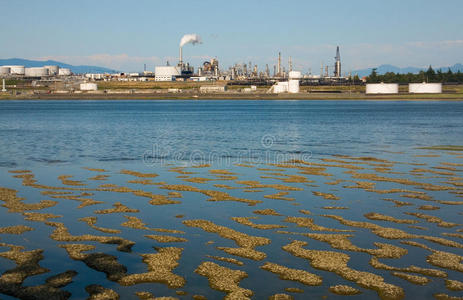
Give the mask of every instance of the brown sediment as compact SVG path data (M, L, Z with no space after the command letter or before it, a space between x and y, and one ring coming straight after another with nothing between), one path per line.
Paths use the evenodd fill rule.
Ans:
M196 172L186 171L185 170L186 167L176 167L169 169L169 172L175 172L181 174L187 175L192 174L197 174Z
M169 192L168 193L168 197L173 198L183 198L183 195L181 193L173 191Z
M51 196L52 198L59 199L60 199L72 200L77 201L82 203L76 208L81 208L93 205L105 203L102 201L96 201L90 198L83 198L83 197L88 194L81 193L80 195L57 195Z
M322 215L322 216L334 219L340 222L341 224L349 226L369 229L375 234L380 237L390 239L406 239L417 238L417 235L410 234L404 231L399 229L383 227L373 223L367 222L363 222L353 221L347 220L340 216L332 215Z
M417 218L424 219L428 222L431 223L435 223L440 227L450 228L455 227L460 225L460 224L443 221L442 219L435 216L428 215L420 213L406 212L405 213L405 214L417 217Z
M300 213L306 215L311 215L312 213L308 210L300 209L302 210L299 210Z
M22 225L14 225L16 226L0 227L0 234L14 234L18 235L23 233L26 232L34 230L34 228L28 226Z
M463 234L455 233L442 233L442 235L446 236L455 237L463 239Z
M375 181L386 182L396 183L398 184L416 186L425 190L437 191L450 190L454 190L455 188L447 186L442 186L425 183L418 182L407 179L398 178L394 178L379 176L376 174L363 173L359 173L355 171L347 171L344 173L351 174L352 178L361 179L366 179Z
M236 265L243 266L244 264L243 262L233 258L224 257L216 256L207 255L205 256L219 261L221 261L231 263Z
M405 202L393 199L388 198L384 198L381 200L392 202L395 204L395 207L410 206L414 205L413 204L409 202Z
M178 191L185 191L196 192L200 192L201 190L199 188L192 186L180 184L164 184L166 185L162 185L160 188L169 190Z
M155 185L157 184L150 179L138 179L136 180L128 180L127 183L139 184L146 185Z
M16 196L17 192L16 190L0 187L0 200L4 202L1 206L8 208L8 212L16 212L21 213L27 210L38 210L55 206L57 203L56 201L48 200L42 200L37 203L23 203L24 198L18 197Z
M356 295L361 293L361 291L357 289L347 285L334 285L336 286L331 286L329 287L329 291L335 294L340 295Z
M427 257L426 261L431 264L438 267L444 268L461 272L463 272L463 256L457 255L452 253L441 251L433 250L432 249L433 253Z
M94 211L95 214L102 214L121 213L136 213L140 211L137 209L132 209L124 205L119 202L117 202L113 204L113 206L114 208L99 210Z
M280 200L290 201L294 201L296 199L294 198L288 197L284 197L284 196L289 194L289 192L284 192L282 191L277 193L268 195L264 195L264 198Z
M264 209L260 210L254 210L253 213L261 215L269 215L278 216L282 216L281 214L277 212L273 209Z
M96 168L83 167L83 169L85 169L89 171L100 172L108 172L108 171L104 169Z
M124 216L128 221L122 223L121 225L127 227L135 229L147 230L151 230L151 229L147 227L145 223L142 222L142 220L136 217L132 216Z
M177 214L179 215L175 215L175 218L183 218L186 216L182 214Z
M440 294L435 294L433 295L436 300L463 300L463 297L459 297L451 296L448 295L443 293L438 293Z
M338 210L342 210L349 209L348 207L332 206L325 206L321 208L323 209Z
M250 189L244 189L243 192L252 193L264 192L264 190Z
M31 173L31 170L8 170L9 173L15 174L30 173Z
M312 180L308 180L305 176L299 175L285 175L285 178L281 178L280 180L287 183L306 183L315 182Z
M142 300L179 300L179 298L173 297L155 297L152 293L148 292L137 292L135 293L138 298ZM193 299L195 299L194 297L193 295Z
M426 277L422 276L414 275L409 274L400 272L392 272L392 275L403 279L406 280L411 283L419 285L425 285L431 281Z
M423 194L411 193L409 194L403 194L399 196L407 198L417 199L425 201L431 201L434 199L426 194Z
M93 285L86 286L85 289L90 296L86 299L89 300L117 300L119 299L119 295L113 290L96 284L91 284Z
M178 204L182 202L174 200L168 198L167 196L158 194L154 194L150 192L140 190L136 190L131 192L133 193L131 194L137 195L135 196L145 197L150 199L149 203L152 205L161 205L174 204Z
M251 219L257 219L257 217L232 217L231 219L234 221L243 225L249 226L253 228L266 230L267 229L285 228L288 226L273 224L256 224L251 221Z
M241 248L232 248L222 247L217 249L222 250L230 254L237 255L248 258L253 259L260 260L265 258L266 254L262 252L254 250L255 247L269 244L271 241L270 239L262 237L251 236L246 234L223 226L217 225L209 221L205 220L186 220L182 222L185 226L193 227L197 227L202 229L205 231L215 233L219 235L224 238L233 240Z
M234 181L238 184L246 185L249 188L256 188L260 189L265 188L272 188L276 190L285 191L302 191L303 189L304 188L300 188L286 185L278 184L263 184L258 181L249 180L245 181L241 180L242 181Z
M198 177L188 177L190 178L181 179L184 181L195 183L206 183L213 180L213 179Z
M75 236L70 234L66 228L63 223L55 222L46 222L45 224L56 228L55 229L50 236L53 240L60 241L69 241L67 242L76 241L96 241L105 244L118 244L117 250L125 252L130 252L132 247L135 243L120 237L114 236L99 236L87 234L83 235Z
M121 233L121 231L120 230L107 228L95 226L95 225L97 221L97 217L91 216L87 217L86 217L78 219L80 221L84 222L89 226L94 229L105 233L116 234Z
M72 282L72 278L77 274L75 271L69 271L49 277L45 280L45 284L33 286L21 286L27 277L42 274L48 272L48 269L40 267L39 262L43 259L42 250L24 251L18 246L12 246L10 251L1 252L0 256L12 260L16 263L16 267L5 272L0 277L0 293L21 299L67 299L72 295L67 291L61 290L60 288ZM10 246L4 244L1 246Z
M332 194L328 193L319 192L315 191L312 191L312 194L316 195L314 196L319 196L325 198L323 199L332 200L340 200L340 198Z
M230 269L219 265L212 262L202 262L195 271L197 273L208 278L211 288L227 293L226 299L249 299L254 293L250 290L242 288L238 285L240 281L248 276L246 272L243 271Z
M28 212L23 212L22 214L26 217L23 219L30 221L34 221L45 222L49 219L56 218L60 218L63 216L61 215L55 215L50 213L46 213Z
M463 282L456 280L447 280L445 281L446 285L446 288L453 291L463 291Z
M403 219L398 219L391 216L389 216L378 213L371 212L363 215L368 219L372 220L376 220L392 222L402 224L415 224L419 222L417 220Z
M178 261L182 255L183 248L169 247L165 248L159 248L157 253L153 254L142 254L143 262L148 265L148 272L128 275L118 280L118 283L125 286L136 285L134 284L145 283L158 282L167 284L171 288L181 288L186 282L184 278L171 272L179 265Z
M228 181L237 180L238 178L238 176L226 175L214 175L216 178L216 180L230 180Z
M88 180L105 180L110 176L108 175L98 175L88 178Z
M185 232L183 231L170 229L158 228L151 228L152 231L167 233L178 234L185 234Z
M434 154L423 154L419 155L415 155L415 157L440 157L440 155Z
M178 290L175 292L177 295L187 295L188 293L186 291Z
M61 180L61 181L63 185L76 186L86 186L80 181L74 180L70 180L67 178L71 178L74 176L70 175L61 175L57 177L59 178L57 179Z
M436 269L432 269L419 267L412 265L408 267L396 267L390 266L380 262L377 257L372 257L369 262L370 265L376 269L379 269L391 271L411 273L415 273L427 276L442 278L446 278L447 277L447 273L441 270Z
M191 168L207 168L211 166L210 164L201 164L197 165L192 165Z
M69 192L64 191L44 190L46 191L41 191L41 194L44 195L63 195L72 194L72 192L68 191Z
M134 171L124 169L120 171L121 174L125 174L130 175L141 178L153 178L158 176L158 174L152 173L142 173Z
M298 225L298 227L305 227L315 231L319 231L338 232L351 232L354 230L349 230L339 229L329 228L321 226L314 224L314 222L312 218L300 217L289 217L285 218L284 222L294 223Z
M391 284L385 283L382 277L373 273L357 271L347 266L347 264L350 258L348 255L343 253L330 251L310 250L302 248L302 247L307 245L307 242L299 241L296 240L287 245L283 246L283 250L288 252L295 256L307 259L311 262L312 267L326 271L333 272L350 281L355 282L362 287L372 289L378 292L379 296L384 299L402 299L404 296L404 292L402 288Z
M207 201L214 201L212 202L219 201L229 201L242 202L248 204L249 206L253 206L259 203L260 203L264 202L260 200L253 200L244 198L240 198L232 196L226 192L210 190L200 190L199 192L210 197Z
M412 173L421 173L421 174L425 173L429 173L439 175L449 176L453 176L456 174L452 172L435 171L435 170L420 168L414 168L414 169L409 172ZM449 169L441 167L443 169L445 169L454 171L457 170L453 168ZM438 169L437 167L436 169Z
M301 288L287 287L289 288L285 288L285 291L292 293L304 293L304 290L300 289Z
M418 209L423 210L436 210L440 209L440 207L431 205L423 205L419 207L418 208Z
M281 293L279 294L275 294L269 297L268 299L271 300L291 300L295 299L291 296L286 294Z
M238 187L234 187L224 184L214 184L214 187L220 188L224 188L230 190L235 189L239 189Z
M233 165L241 167L253 168L256 166L248 164L240 163L238 163Z
M145 237L155 240L158 242L163 243L184 242L187 242L188 240L184 238L172 236L158 235L145 235Z
M463 201L450 201L438 200L437 202L441 204L450 205L463 205Z
M231 172L227 170L211 169L213 170L209 170L209 173L213 174L226 175L236 175L236 173Z
M424 230L428 230L428 228L422 226L410 225L408 226L406 226L413 229Z
M288 280L295 281L311 286L317 286L322 284L322 278L319 276L308 272L303 270L290 268L277 264L269 262L264 263L260 268L271 272L279 275L279 278L283 280Z
M329 182L325 182L326 185L338 185L340 183L345 182L345 180L339 179Z

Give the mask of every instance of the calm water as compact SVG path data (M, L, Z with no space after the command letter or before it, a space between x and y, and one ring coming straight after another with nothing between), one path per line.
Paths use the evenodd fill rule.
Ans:
M47 278L70 269L79 272L71 284L61 288L72 293L72 299L86 299L85 287L90 284L99 284L120 294L122 299L136 298L135 292L148 291L157 296L171 296L187 299L198 293L212 299L222 298L225 294L210 288L206 278L194 272L201 262L210 261L229 268L246 271L249 276L238 284L253 291L255 299L264 299L276 293L287 293L298 299L329 297L338 298L327 290L332 285L347 284L363 292L355 297L368 299L377 297L377 292L362 287L333 273L313 268L307 260L293 256L280 248L295 239L308 241L307 249L320 249L348 253L351 257L349 267L381 275L388 283L404 288L406 298L432 298L433 294L441 292L456 296L462 294L445 289L445 279L434 278L423 288L392 275L390 271L374 269L368 262L371 256L365 253L332 249L328 244L302 236L279 234L276 229L262 230L236 223L231 217L260 217L254 223L286 225L285 231L307 233L313 230L284 221L285 216L311 217L315 224L332 228L356 230L350 239L354 245L374 250L374 242L388 243L409 250L408 254L399 259L383 259L384 263L398 267L416 266L444 270L450 279L463 281L462 273L427 264L427 250L401 244L399 240L379 238L367 229L347 226L321 215L328 214L342 216L348 220L365 221L400 229L410 233L441 237L461 243L459 236L443 236L442 233L457 233L462 226L447 228L403 213L421 213L437 216L448 222L462 223L462 205L446 205L434 201L461 201L461 187L448 181L461 183L463 152L419 150L426 145L463 145L463 102L331 101L6 101L0 102L0 186L16 190L26 203L34 203L44 200L58 201L55 206L36 211L63 216L50 221L63 222L72 235L92 234L100 236L115 236L92 229L78 218L98 216L97 226L122 230L119 235L136 243L130 253L117 251L116 246L86 241L75 242L57 241L49 237L54 228L41 222L24 220L24 215L0 206L0 226L25 225L35 229L20 235L1 234L0 241L24 246L25 250L44 249L42 265L51 272L28 277L22 286L42 285ZM90 268L82 262L70 259L66 251L57 245L80 243L96 246L94 251L114 255L132 274L148 271L139 254L156 253L153 247L184 247L179 266L172 272L185 278L187 283L183 288L170 289L163 283L146 283L125 287L108 280L104 273ZM324 167L329 175L302 175L313 182L281 182L281 176L258 168L278 168L270 165L286 162L291 159L299 159L316 164L331 164L322 159L343 159L363 168L359 173L373 173L390 178L403 178L423 183L451 186L453 190L423 190L418 186L376 181L376 190L396 188L425 192L434 202L405 197L400 192L384 194L342 187L357 181L347 169L334 164ZM203 189L224 191L235 197L263 201L255 206L233 201L209 202L207 195L184 190L178 204L155 206L148 204L149 199L130 194L97 190L100 184L113 184L164 195L170 192L159 185L145 185L127 181L141 179L119 172L123 169L158 174L152 181L189 185ZM255 249L266 253L267 258L260 261L229 255L215 247L236 247L235 242L204 230L183 225L182 220L205 219L250 235L270 238L272 243ZM42 193L43 189L22 185L22 179L7 171L30 169L39 184L65 188L59 175L71 175L92 191L88 197L103 203L78 208L80 202L67 199L53 198ZM323 285L315 287L280 279L277 275L258 268L268 261L323 276ZM159 243L143 236L162 233L120 226L128 215L136 216L150 227L183 230L187 243ZM270 187L251 193L237 180L253 180L268 184L283 184L301 189L287 194L294 202L263 197L281 191ZM402 219L413 219L428 230L411 228L406 224L368 220L363 215L369 212L376 212ZM110 208L116 201L141 212L97 215L94 210ZM388 171L374 169L382 166L337 157L373 157L391 162ZM435 249L463 255L462 248L445 246L419 239L417 241ZM214 260L205 255L232 257L245 262L244 267ZM238 179L223 179L211 173L214 168L234 172ZM261 216L254 214L255 209L272 208L284 216ZM16 267L11 260L0 258L1 273ZM341 200L330 200L314 195L313 191L334 194ZM204 183L186 182L187 176L213 179ZM408 206L396 207L384 198L410 202ZM301 175L298 168L283 168L284 175ZM304 294L284 292L289 286L304 289ZM418 209L422 205L436 205L440 210L426 211ZM184 167L195 174L178 174L173 167ZM231 191L219 188L214 184L225 184L238 188ZM326 210L323 206L340 206L349 208L341 210ZM90 179L97 174L109 175L104 181ZM103 174L87 170L82 167L106 169ZM445 172L441 175L427 171L415 172L416 168ZM310 210L313 215L307 216L299 213L301 209ZM211 164L206 168L189 168L199 164ZM176 289L188 292L186 296L176 295ZM339 179L343 183L325 184ZM254 166L242 167L238 163Z

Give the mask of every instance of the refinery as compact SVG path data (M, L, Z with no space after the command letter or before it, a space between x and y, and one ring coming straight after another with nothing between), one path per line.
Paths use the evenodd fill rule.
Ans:
M320 74L315 75L310 72L304 73L300 70L293 69L293 58L289 56L286 65L281 52L276 53L273 65L266 64L262 67L250 61L245 63L236 63L227 68L222 68L217 57L205 61L196 68L189 63L187 57L188 45L202 44L201 36L194 34L186 34L180 39L178 51L178 62L173 64L167 61L165 65L154 66L154 71L147 70L145 63L144 72L122 73L95 73L73 74L69 68L61 68L56 65L48 65L40 67L27 67L19 65L10 65L0 66L0 76L3 80L2 93L7 92L7 88L14 87L13 95L32 93L36 94L44 93L65 95L85 93L90 94L108 94L189 93L203 93L288 94L301 94L315 90L308 88L301 89L301 87L332 86L336 87L349 86L363 86L362 93L368 95L382 94L389 95L402 93L415 94L442 94L442 83L410 83L407 91L400 90L398 83L371 83L365 84L365 80L356 79L350 74L342 73L340 47L336 46L334 59L332 65L321 65ZM147 87L142 87L138 85L133 88L126 88L107 86L110 83L131 82L147 83L172 84L164 88L156 86L152 91ZM4 84L9 80L19 80L18 84L11 86ZM185 88L181 83L197 83L194 87ZM343 90L335 89L322 91L336 93ZM357 90L350 88L349 93ZM20 90L21 84L26 90ZM238 88L228 89L233 86Z

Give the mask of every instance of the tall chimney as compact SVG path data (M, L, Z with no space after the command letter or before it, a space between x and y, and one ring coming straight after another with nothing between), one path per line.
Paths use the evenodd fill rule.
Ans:
M279 52L278 60L277 75L278 76L282 75L281 74L281 52Z
M179 51L179 67L181 67L183 71L183 66L182 50L182 46L180 46Z

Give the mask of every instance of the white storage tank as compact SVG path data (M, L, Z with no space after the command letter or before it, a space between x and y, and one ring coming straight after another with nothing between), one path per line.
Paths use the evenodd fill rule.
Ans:
M299 81L300 80L296 80L292 79L288 81L288 92L291 93L298 93L300 92Z
M395 83L380 83L376 84L367 84L366 87L366 94L398 94L399 90L399 85Z
M49 74L48 69L44 67L32 67L30 68L25 68L25 76L32 77L37 77L48 76Z
M59 68L58 73L58 75L63 76L70 76L71 74L71 70L68 68Z
M428 83L422 82L424 83L410 83L409 86L409 93L442 93L442 83Z
M301 79L302 77L302 73L299 71L290 71L289 74L289 79Z
M279 82L273 86L273 92L276 93L284 93L288 92L289 85L288 82Z
M181 69L180 67L172 66L159 66L155 67L155 81L170 81L175 80L175 77L181 75Z
M44 68L48 69L49 75L58 75L59 70L59 66L53 65L54 66L50 65L48 66L44 66Z
M6 75L10 74L10 67L6 66L1 66L0 69L0 74L2 75Z
M25 75L25 68L24 66L14 65L10 65L12 66L7 66L5 67L10 67L10 74L17 75Z
M80 86L80 90L83 91L96 91L98 88L96 83L81 83Z

